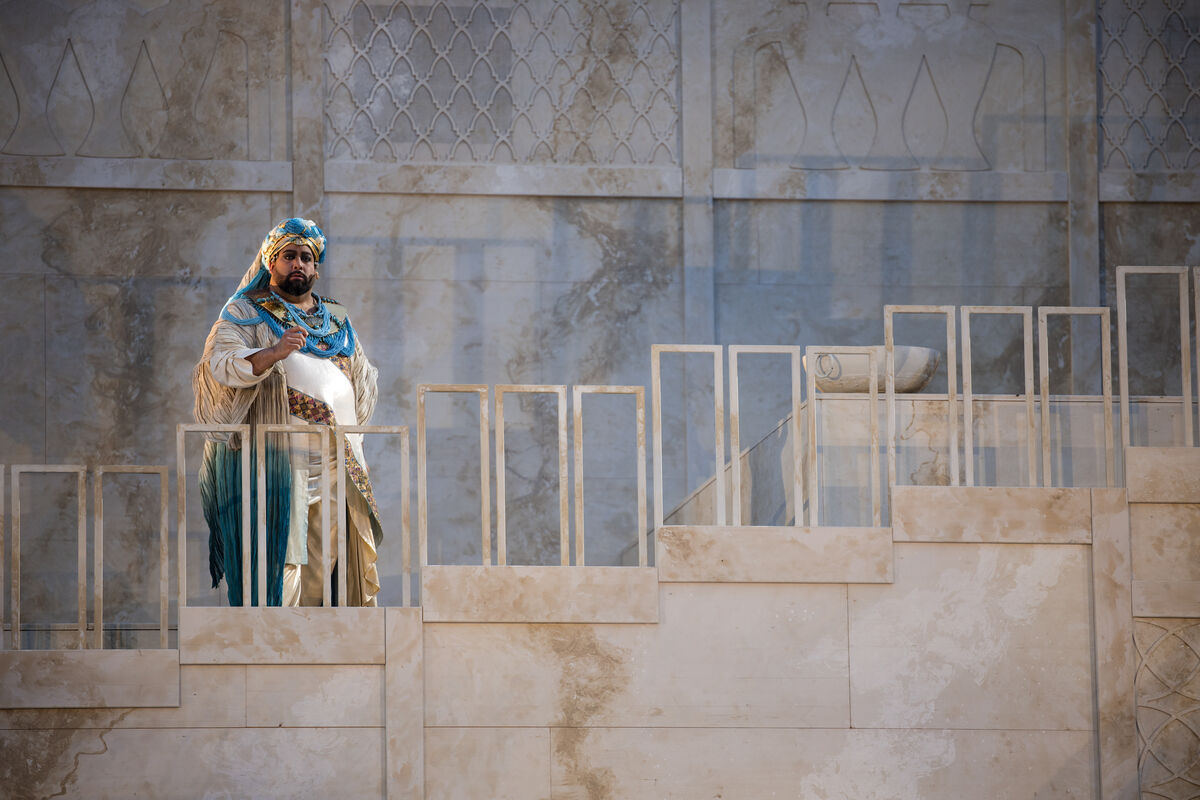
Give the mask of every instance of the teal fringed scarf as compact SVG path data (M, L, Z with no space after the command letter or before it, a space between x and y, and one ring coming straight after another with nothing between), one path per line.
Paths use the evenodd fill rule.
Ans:
M242 606L241 523L241 454L222 443L208 441L205 447L199 478L200 490L204 515L209 527L209 566L214 588L225 578L230 606ZM281 604L283 567L287 549L291 496L291 470L286 451L268 445L266 454L267 484L267 605L277 606ZM257 582L257 546L251 546L252 605L259 605ZM257 499L252 475L251 520L252 527L257 517ZM256 463L252 448L250 464Z

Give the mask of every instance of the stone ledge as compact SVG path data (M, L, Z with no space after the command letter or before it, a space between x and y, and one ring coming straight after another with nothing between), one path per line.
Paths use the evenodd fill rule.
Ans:
M1091 489L1083 488L905 486L895 486L892 490L892 523L895 540L914 542L970 542L1048 544L1089 544L1091 540Z
M1200 503L1200 448L1186 447L1130 447L1125 450L1126 476L1129 502L1184 503Z
M385 639L384 608L295 608L261 607L248 608L188 607L180 610L179 635L179 659L186 664L385 664Z
M292 162L129 158L52 157L0 156L0 184L8 186L165 190L216 190L228 192L290 192L292 188Z
M1175 580L1171 581L1133 580L1132 587L1133 617L1186 618L1200 618L1200 581Z
M431 565L421 568L421 595L424 622L606 623L656 623L658 619L658 578L655 568L622 567L478 566Z
M624 167L589 166L481 164L477 165L447 164L391 164L367 162L327 161L324 167L325 191L330 192L520 196L541 196L667 197L676 199L681 195L682 173L679 167L628 166Z
M176 707L180 706L180 661L178 650L142 650L0 651L0 709L51 708L123 708Z
M699 526L664 526L655 533L655 558L659 579L664 582L807 583L890 583L893 579L893 551L892 530L887 528L834 527Z
M713 168L713 193L717 199L798 199L844 201L1023 202L1062 202L1068 199L1067 173L1059 171L1031 172L920 172L902 173L865 170L802 170L770 167L753 169Z

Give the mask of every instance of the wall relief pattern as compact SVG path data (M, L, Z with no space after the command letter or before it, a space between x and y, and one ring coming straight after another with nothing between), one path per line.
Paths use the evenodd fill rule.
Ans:
M285 10L281 2L248 13L236 0L173 2L144 13L116 0L76 3L11 1L0 5L0 152L16 156L124 158L269 160L271 148L269 82L282 74L272 63L272 50L283 41Z
M1135 624L1135 644L1138 656L1135 684L1139 749L1139 772L1142 797L1166 800L1179 800L1200 797L1200 619L1136 619Z
M326 155L335 160L674 166L679 164L679 0L634 0L619 4L580 0L538 3L519 0L509 5L482 2L372 3L358 1L325 3Z
M1100 43L1098 65L1101 94L1102 168L1113 170L1152 171L1188 170L1200 167L1200 12L1189 0L1099 0Z
M874 2L832 2L776 3L734 48L730 83L733 102L733 166L742 168L775 167L809 170L862 170L1039 171L1046 170L1046 60L1040 45L1011 23L1015 15L996 15L985 23L979 14L990 5L957 0L944 3Z

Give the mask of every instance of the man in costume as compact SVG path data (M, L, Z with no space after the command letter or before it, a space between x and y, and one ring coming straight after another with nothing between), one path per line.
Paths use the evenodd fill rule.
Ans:
M311 291L326 254L326 238L313 221L294 218L282 221L270 231L235 294L225 304L206 341L203 355L193 372L196 421L208 424L295 424L342 425L367 424L377 400L377 370L368 362L344 307ZM251 497L252 519L257 519L257 503L266 501L267 605L322 605L324 580L346 580L348 604L373 607L380 587L376 562L382 531L359 435L345 436L347 484L347 562L330 575L321 571L322 553L321 479L323 458L336 465L336 457L312 436L269 434L266 439L267 498ZM202 504L210 532L210 569L214 589L225 577L230 605L242 605L240 447L255 445L236 436L214 434L206 441L200 476ZM251 573L257 569L257 547L252 547ZM254 604L260 604L256 581L252 581ZM333 466L334 481L343 479Z

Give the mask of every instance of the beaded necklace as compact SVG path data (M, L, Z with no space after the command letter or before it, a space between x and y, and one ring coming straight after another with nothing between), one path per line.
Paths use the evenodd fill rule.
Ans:
M308 336L319 337L326 336L334 330L331 312L318 295L313 295L316 304L312 310L306 312L277 294L273 293L275 299L284 306L288 320L305 331ZM307 323L308 318L317 317L321 322L316 328L312 327Z
M300 327L306 334L305 344L298 351L323 358L329 358L340 355L351 356L355 348L355 333L348 317L340 322L334 319L330 310L319 296L313 295L316 305L312 312L306 312L274 293L261 300L277 302L283 308L285 319L281 320L258 300L251 300L258 313L258 318L240 319L231 315L226 306L219 315L225 320L241 326L246 326L265 323L277 337L281 337L288 327ZM314 327L307 320L314 317L319 321Z

